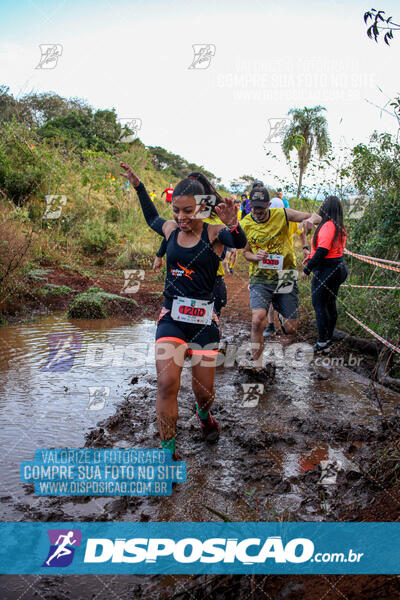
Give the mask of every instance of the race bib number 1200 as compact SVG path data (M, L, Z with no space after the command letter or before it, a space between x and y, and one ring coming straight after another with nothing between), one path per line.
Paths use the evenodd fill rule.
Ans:
M267 269L282 270L283 268L283 255L269 254L268 255L268 256L262 260L258 261L258 267L261 269Z
M182 297L179 297L173 300L171 315L174 320L196 324L209 325L211 324L214 303L206 301Z

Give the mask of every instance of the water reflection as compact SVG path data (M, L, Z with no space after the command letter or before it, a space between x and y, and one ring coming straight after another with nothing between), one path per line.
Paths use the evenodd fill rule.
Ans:
M14 494L19 487L19 461L32 459L35 448L62 447L81 447L84 443L84 434L100 420L112 414L116 403L120 402L128 390L133 373L138 373L137 361L125 351L129 345L153 342L155 326L153 322L131 323L117 319L91 320L69 320L63 315L48 315L31 324L1 327L0 332L0 424L4 449L0 462L0 472L7 491ZM108 361L93 360L92 348L95 344L99 348L112 353Z

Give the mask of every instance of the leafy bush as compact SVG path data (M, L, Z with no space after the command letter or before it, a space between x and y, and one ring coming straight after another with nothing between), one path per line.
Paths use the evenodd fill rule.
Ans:
M131 312L132 308L137 307L137 302L132 299L123 297L113 294L108 293L97 287L93 287L76 296L69 307L68 314L71 318L81 318L94 319L105 318L110 314Z
M359 251L364 254L376 256L380 258L388 258L394 260L400 260L400 191L394 191L385 193L377 191L374 197L367 206L362 216L359 220L355 220L351 225L351 238L352 242L351 246L354 251Z
M31 232L25 230L25 223L21 222L13 217L13 211L8 212L7 207L0 216L0 310L8 310L12 305L16 305L15 298L22 286L24 269L31 257L31 243L32 241Z
M117 206L111 206L106 212L105 219L106 217L106 222L111 223L115 223L119 221L120 217L120 212Z
M62 182L63 167L62 162L56 151L45 144L38 144L33 132L24 125L12 121L0 124L0 188L6 197L13 201L16 205L21 206L33 196L47 194L50 181L54 189Z
M84 292L75 297L69 307L68 312L68 316L72 318L97 319L106 318L107 314L101 294L97 293Z
M0 282L3 287L7 280L15 276L21 272L25 264L29 258L29 250L31 243L31 238L30 234L25 234L21 229L20 225L12 219L12 214L4 214L0 221Z
M30 202L28 208L28 216L31 221L38 222L42 222L43 211L43 207L41 203L37 202Z
M116 239L116 235L112 228L106 224L97 221L91 222L86 221L82 236L82 247L85 252L89 254L94 254L106 251Z
M367 193L372 190L375 191L392 191L400 188L400 144L395 141L391 135L386 133L378 134L376 131L371 137L368 145L360 144L353 149L353 157L351 169L352 174L357 187L361 192Z
M360 144L353 149L353 156L351 171L358 190L369 198L365 205L365 209L360 219L352 221L350 225L351 233L351 248L364 254L371 254L378 257L398 260L400 255L400 145L388 134L379 134L375 132L372 136L368 145Z

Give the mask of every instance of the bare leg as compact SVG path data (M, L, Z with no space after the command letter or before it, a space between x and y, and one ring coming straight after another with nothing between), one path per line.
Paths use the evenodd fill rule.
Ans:
M200 356L196 356L196 360L192 360L195 364L192 365L192 387L198 406L201 411L207 412L213 404L215 395L214 382L217 354L209 356L205 355L201 356L201 361L198 360Z
M271 301L270 306L268 312L268 324L274 324L274 312L275 314L274 308Z
M266 309L254 309L252 312L252 321L251 338L253 353L254 365L257 369L262 367L262 355L264 347L264 343L263 332L266 324L267 318L267 313Z
M292 341L292 337L297 330L298 323L298 319L287 319L283 318L283 325L285 329L287 335L281 338L281 342L284 343L287 341L288 344Z
M159 430L161 440L166 440L175 437L178 414L178 407L177 398L180 385L180 379L184 361L184 356L186 352L186 345L175 342L169 341L156 343L156 358L157 380L158 387L157 392L156 410Z
M202 354L192 357L192 388L197 401L197 413L200 420L203 437L207 442L213 443L217 441L219 437L220 427L216 420L209 411L214 401L215 394L214 385L215 367L218 354L215 352L209 355ZM198 361L199 357L202 360Z

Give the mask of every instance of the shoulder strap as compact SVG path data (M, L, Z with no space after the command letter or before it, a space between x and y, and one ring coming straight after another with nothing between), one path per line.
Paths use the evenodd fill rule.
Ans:
M210 243L208 229L208 223L207 223L203 221L203 228L202 232L201 237L202 240L208 243Z

